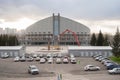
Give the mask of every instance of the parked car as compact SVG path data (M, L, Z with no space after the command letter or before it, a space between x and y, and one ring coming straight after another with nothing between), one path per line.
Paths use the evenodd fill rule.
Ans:
M45 63L46 62L45 58L41 58L40 61L40 63Z
M33 58L36 58L37 56L37 54L33 54Z
M39 57L42 58L45 56L43 54L39 54Z
M48 59L48 63L51 63L49 64L53 63L53 58L52 57Z
M50 53L48 53L46 57L48 58L52 57L52 54Z
M110 64L112 65L107 66L107 70L112 70L114 68L120 67L120 65L114 64Z
M64 58L63 61L64 64L68 64L69 62L68 58Z
M93 58L100 57L98 56L103 56L101 55L94 55Z
M55 52L53 55L53 58L56 58L57 56L57 54Z
M2 57L4 59L9 57L10 56L6 53L5 53L1 55L1 59Z
M34 60L34 58L30 56L27 58L26 57L26 61L29 61L30 62Z
M94 59L97 61L104 56L99 56Z
M61 58L56 58L56 62L57 64L61 64L62 62Z
M28 69L28 73L33 74L31 75L38 74L39 74L39 69L34 65L30 65Z
M84 68L85 71L95 71L100 70L100 67L92 65L86 65Z
M40 57L36 57L35 60L36 61L40 61Z
M76 58L71 58L70 61L72 64L76 64L77 60L76 62Z
M103 65L105 61L108 61L108 59L103 59L101 62Z
M107 65L108 64L113 62L109 60L108 60L103 63L106 67Z
M111 63L108 63L105 65L106 67L112 65L117 65L117 63L113 62L109 62Z
M111 69L113 70L108 70L108 73L111 74L120 74L120 67L116 68Z
M110 60L106 57L103 57L99 59L99 62L102 62L100 61L107 59L105 60Z
M19 58L18 56L14 58L14 62L18 62L20 60L20 56Z
M20 60L21 62L25 62L26 60L25 56L21 56L23 57L20 57Z
M63 56L60 52L57 56L57 58L62 58Z

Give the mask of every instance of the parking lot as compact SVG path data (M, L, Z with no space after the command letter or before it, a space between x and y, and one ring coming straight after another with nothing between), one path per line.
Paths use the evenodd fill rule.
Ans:
M80 64L70 64L72 63L66 64L55 64L57 63L51 64L46 63L44 64L40 64L40 63L36 61L30 62L14 62L13 59L14 58L0 59L0 80L39 80L37 79L46 80L57 80L57 76L58 74L62 74L62 76L63 80L102 80L100 79L109 80L120 80L120 75L109 75L106 69L106 67L99 62L94 60L93 58L84 57L82 58L83 57L78 57L77 60L80 60ZM29 65L33 65L32 64L37 66L40 71L40 73L41 74L35 75L28 74L28 71L27 70ZM92 64L100 67L101 68L100 71L84 71L84 66L89 65L87 64Z

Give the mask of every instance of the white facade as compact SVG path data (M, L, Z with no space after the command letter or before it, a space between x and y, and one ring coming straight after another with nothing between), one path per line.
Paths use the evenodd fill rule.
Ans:
M106 57L112 56L113 55L112 52L112 48L109 46L69 46L68 49L69 50L69 54L74 54L76 56L85 57L89 57L97 54L102 55Z
M81 45L89 45L90 37L90 29L86 26L82 24L67 18L63 17L62 17L58 14L59 15L54 15L53 13L53 16L43 19L33 24L26 29L26 38L25 40L27 44L34 45L39 44L37 45L44 44L48 44L48 38L50 38L50 43L53 44L71 45L77 45L77 43L75 37L74 37L72 32L74 32L78 38L78 42L79 41ZM62 34L65 30L68 30L66 29L73 31L71 32L67 32L61 37L59 38L61 39L58 39L58 35L59 37L61 33Z
M23 46L0 46L0 57L5 54L9 55L9 57L21 56L25 54L25 50Z

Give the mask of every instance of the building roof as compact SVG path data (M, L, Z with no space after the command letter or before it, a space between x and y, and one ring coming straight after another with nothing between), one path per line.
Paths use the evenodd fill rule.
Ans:
M26 34L37 34L42 33L40 34L51 32L49 33L53 33L53 16L49 16L51 17L48 17L44 19L40 20L29 26L26 30ZM80 23L75 21L68 18L62 17L60 15L60 33L66 30L67 29L69 29L75 32L77 32L81 33L86 32L88 35L90 33L90 29L86 26Z
M19 50L24 46L0 46L0 50Z
M112 50L112 47L108 46L68 46L68 49L71 50Z

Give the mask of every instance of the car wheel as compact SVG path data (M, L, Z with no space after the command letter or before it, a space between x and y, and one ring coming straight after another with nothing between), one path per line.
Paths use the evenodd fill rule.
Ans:
M101 69L96 69L99 71Z

